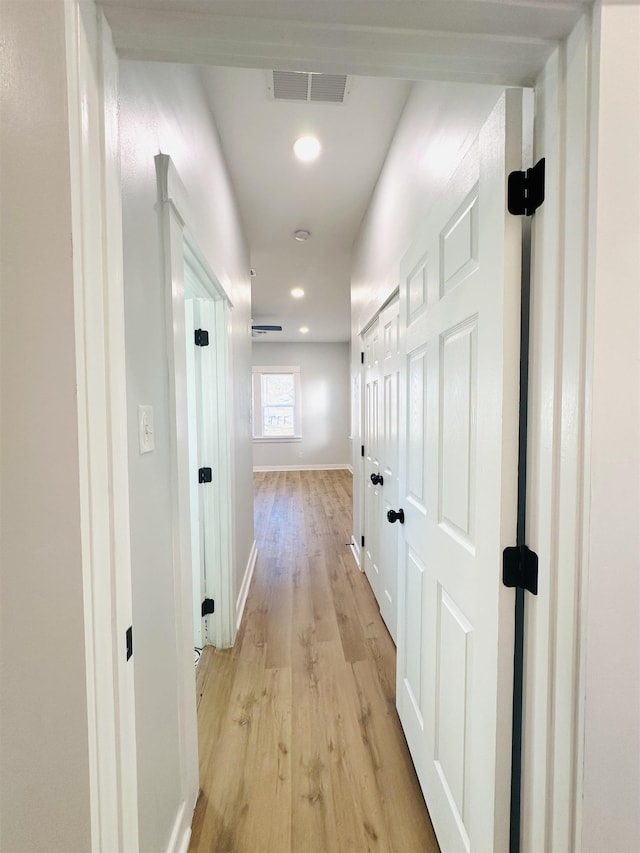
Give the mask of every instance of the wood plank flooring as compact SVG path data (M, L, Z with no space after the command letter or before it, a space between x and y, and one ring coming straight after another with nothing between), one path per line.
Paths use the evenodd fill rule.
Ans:
M197 670L201 794L195 811L190 850L222 853L350 853L389 851L396 853L430 853L438 848L395 709L395 650L366 579L355 564L348 544L351 533L351 475L346 471L263 472L255 475L255 518L258 560L235 649L222 651L205 649Z

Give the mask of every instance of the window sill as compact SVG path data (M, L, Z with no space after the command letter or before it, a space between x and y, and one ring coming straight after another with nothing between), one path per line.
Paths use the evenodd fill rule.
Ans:
M302 436L272 436L270 437L253 437L253 443L293 443L302 441Z

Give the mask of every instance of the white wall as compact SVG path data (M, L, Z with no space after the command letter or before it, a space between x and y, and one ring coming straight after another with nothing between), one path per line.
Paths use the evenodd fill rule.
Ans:
M591 416L588 536L588 587L586 607L584 770L580 847L584 852L640 850L640 183L640 4L627 5L603 4L595 9L599 76L593 90L598 104L598 120L594 147L597 171L594 176L594 247L590 408Z
M0 849L8 851L52 851L89 850L91 845L87 709L81 547L78 424L74 322L74 293L64 12L63 2L17 0L2 3L3 63L0 181L1 228L0 395L2 406L0 449L1 523L0 542Z
M254 442L253 460L255 468L320 466L325 465L350 465L351 449L350 439L349 348L347 343L254 343L252 359L254 365L285 366L300 366L302 410L302 441L288 442Z
M250 306L249 259L234 196L197 69L187 66L125 62L120 67L126 346L129 418L133 609L135 648L136 705L141 850L158 851L167 847L180 798L176 642L174 618L171 530L171 477L167 359L154 156L160 152L170 156L187 191L198 242L211 267L233 302L231 339L234 382L234 477L236 509L235 554L236 594L246 566L253 541L252 514L245 511L253 499L248 417L250 382ZM153 405L155 426L155 452L140 456L137 447L137 404Z

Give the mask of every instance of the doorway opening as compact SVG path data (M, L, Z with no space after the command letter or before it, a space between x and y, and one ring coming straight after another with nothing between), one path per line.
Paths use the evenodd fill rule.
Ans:
M231 615L231 579L228 568L233 564L232 554L231 475L230 413L228 403L230 396L228 361L228 303L218 282L186 245L184 265L186 379L188 415L189 487L193 597L194 646L197 664L199 652L205 645L228 646L233 642Z

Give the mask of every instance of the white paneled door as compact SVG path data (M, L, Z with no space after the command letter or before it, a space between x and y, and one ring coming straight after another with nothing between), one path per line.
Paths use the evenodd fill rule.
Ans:
M365 427L364 431L365 461L364 467L365 483L365 542L364 546L365 570L389 632L396 643L397 624L398 531L386 523L386 512L397 504L399 492L399 456L400 352L399 301L398 298L382 311L363 337L365 372Z
M381 507L382 515L377 519L380 526L379 545L379 604L381 614L393 639L397 644L397 593L398 571L398 546L399 526L387 524L386 517L388 511L398 506L399 490L399 441L400 371L401 366L399 322L399 301L395 300L381 312L378 323L380 342L380 431L379 438Z
M406 394L398 504L405 512L405 524L399 525L400 559L397 695L398 710L442 851L495 851L508 850L513 646L513 592L501 584L502 548L515 543L516 509L521 226L506 210L506 178L509 171L522 168L522 92L507 89L454 174L447 189L405 257L401 266L400 322L403 345L401 380Z
M364 336L365 393L364 441L365 453L364 474L365 486L364 509L364 569L376 599L380 602L381 589L379 544L380 538L380 523L382 498L380 485L375 482L380 473L380 347L379 324L377 320Z

